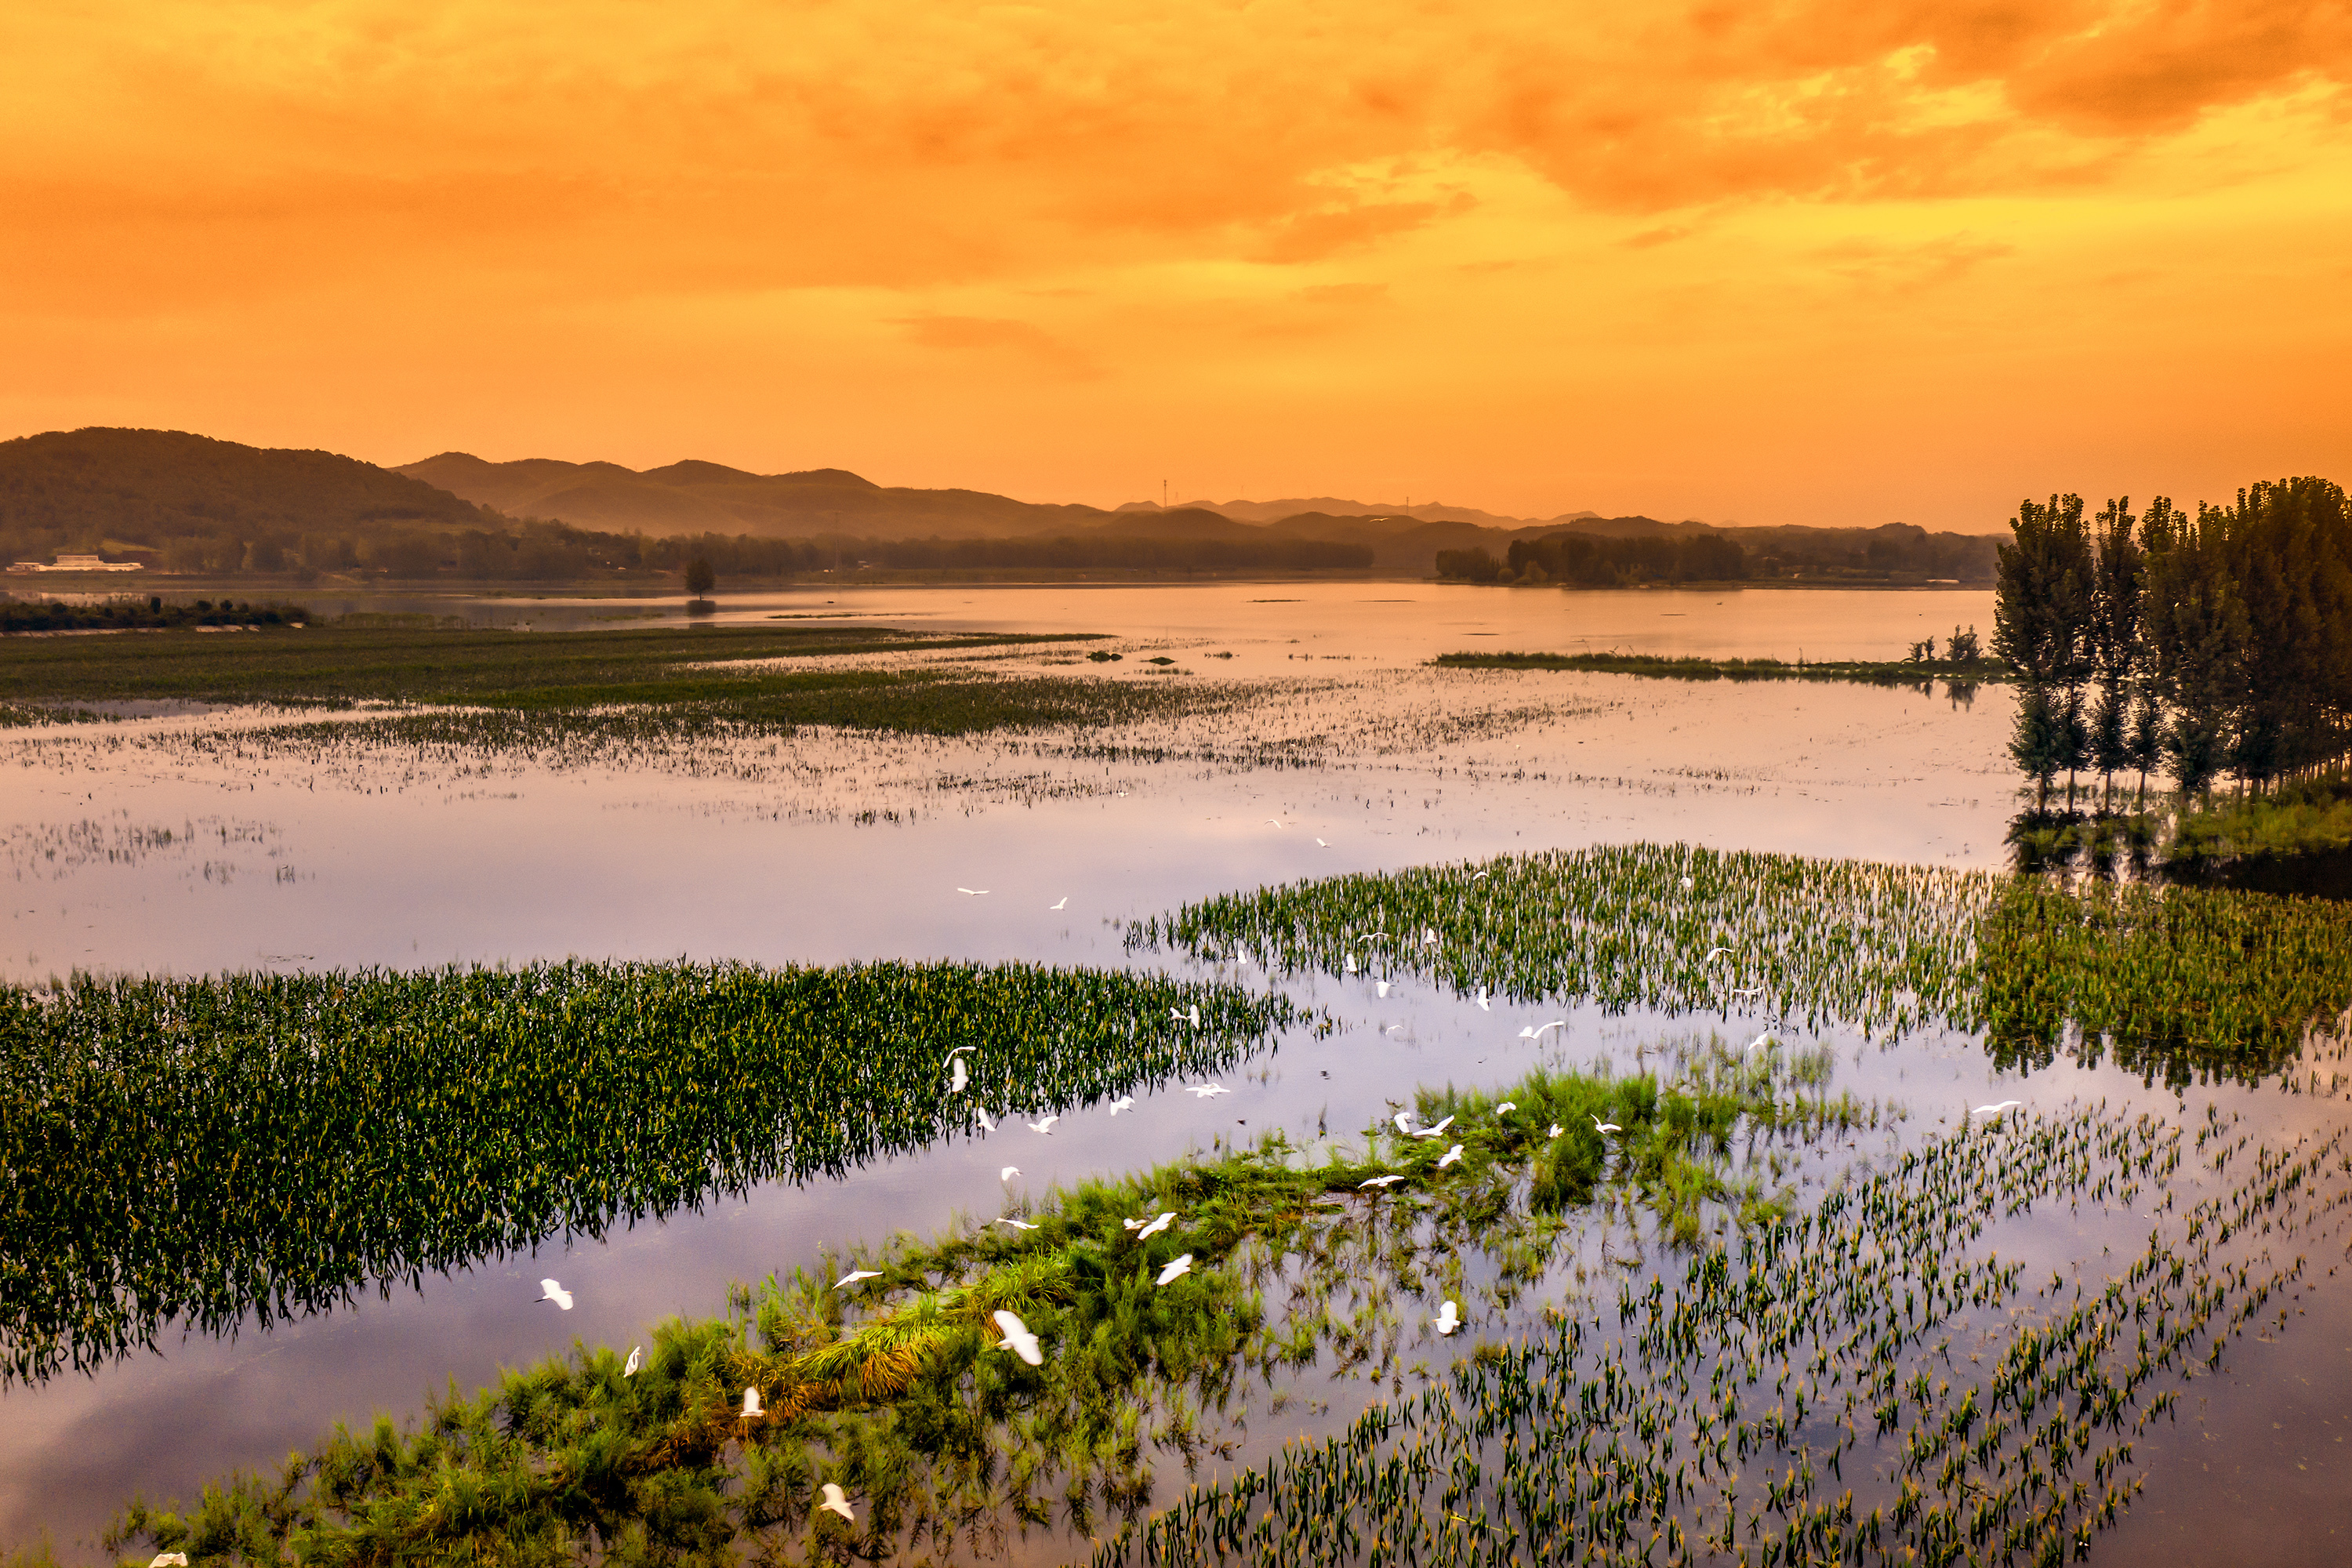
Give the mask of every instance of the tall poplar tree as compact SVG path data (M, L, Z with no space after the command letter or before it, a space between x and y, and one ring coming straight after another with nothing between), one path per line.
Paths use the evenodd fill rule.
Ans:
M2080 495L2068 494L2043 504L2023 500L2012 523L2012 540L1999 548L1993 652L2018 673L2021 689L2011 754L2038 784L2037 810L2046 808L2049 786L2057 771L2080 766L2084 738L2080 687L2091 669L2088 656L2096 597L2096 574Z

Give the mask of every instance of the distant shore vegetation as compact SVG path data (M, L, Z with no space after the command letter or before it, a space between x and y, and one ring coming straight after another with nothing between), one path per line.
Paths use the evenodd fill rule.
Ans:
M1512 542L1502 558L1483 548L1438 551L1434 567L1439 579L1502 585L1603 588L1712 583L1780 582L1864 585L1984 585L1992 581L1998 541L1994 537L1928 532L1911 524L1891 524L1874 530L1790 528L1695 531L1667 535L1613 537L1574 531Z

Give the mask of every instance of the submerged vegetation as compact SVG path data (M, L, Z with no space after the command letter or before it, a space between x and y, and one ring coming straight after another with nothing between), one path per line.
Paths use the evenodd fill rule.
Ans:
M2215 1119L2198 1130L2189 1179L2210 1191L2180 1203L2183 1131L2166 1120L2083 1111L1945 1135L1802 1213L1692 1256L1682 1272L1622 1287L1612 1315L1568 1315L1526 1344L1473 1357L1417 1399L1378 1405L1333 1439L1305 1443L1115 1535L1094 1552L1096 1568L1129 1563L1509 1565L1527 1562L2060 1563L2079 1559L2139 1489L2133 1452L2255 1318L2315 1282L2305 1246L2339 1244L2348 1200L2344 1131L2274 1152ZM1994 1226L2041 1207L2116 1212L2116 1254L2048 1277L1982 1246Z
M1003 1109L1076 1107L1130 1087L1227 1066L1302 1016L1283 1000L1157 977L1005 965L885 963L768 970L736 964L568 963L512 969L247 974L201 980L78 982L63 991L0 993L0 1164L10 1175L0 1219L0 1384L95 1366L146 1345L173 1322L215 1333L316 1311L423 1275L688 1207L761 1182L825 1176L972 1128L976 1095ZM966 1045L973 1097L943 1096L944 1058Z
M1887 1038L1926 1025L1984 1032L2003 1061L2045 1064L2063 1044L2095 1058L2105 1048L2130 1069L2178 1082L2206 1073L2259 1079L2293 1058L2311 1027L2330 1026L2352 1003L2352 909L2327 901L2198 889L2093 885L2080 891L2031 878L1684 847L1633 845L1347 877L1210 899L1131 930L1132 945L1168 943L1208 954L1248 948L1274 967L1425 973L1463 994L1483 987L1518 1000L1589 1000L1612 1010L1748 1011Z
M739 1292L726 1319L666 1323L635 1373L612 1350L583 1348L465 1398L453 1394L415 1427L339 1433L274 1477L238 1477L184 1511L131 1507L115 1533L197 1559L276 1561L289 1546L303 1563L614 1561L718 1563L749 1537L762 1562L942 1561L1035 1526L1087 1533L1111 1514L1134 1519L1154 1496L1155 1451L1192 1464L1232 1445L1219 1425L1254 1379L1272 1386L1287 1371L1394 1381L1423 1336L1425 1307L1403 1314L1397 1297L1454 1290L1475 1317L1500 1310L1550 1273L1577 1210L1616 1197L1691 1240L1719 1225L1779 1223L1789 1198L1735 1169L1734 1142L1851 1131L1878 1114L1826 1089L1826 1060L1784 1053L1744 1058L1717 1045L1685 1048L1680 1079L1538 1071L1500 1095L1425 1093L1413 1110L1436 1137L1380 1122L1356 1145L1296 1150L1276 1134L1252 1147L1077 1188L1010 1223L976 1219L925 1244L903 1236L878 1256L835 1257ZM994 1313L1009 1310L1039 1342L1034 1368L1012 1354ZM1493 1260L1486 1308L1454 1280L1473 1255ZM854 1526L815 1509L820 1480L859 1499ZM866 1278L830 1283L853 1263Z

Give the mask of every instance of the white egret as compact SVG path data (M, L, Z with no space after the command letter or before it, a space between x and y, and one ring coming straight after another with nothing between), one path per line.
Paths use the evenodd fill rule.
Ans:
M1045 1135L1050 1135L1053 1124L1060 1119L1058 1113L1049 1113L1040 1121L1024 1122L1032 1131Z
M1122 1111L1133 1109L1136 1102L1131 1095L1123 1095L1109 1102L1108 1110L1110 1115L1115 1116Z
M1377 981L1377 990L1379 997L1385 999L1389 994L1391 988L1391 982L1384 980Z
M1407 1110L1397 1113L1393 1121L1402 1135L1409 1137L1414 1135L1410 1124L1411 1112Z
M996 1129L996 1123L986 1111L975 1109L975 1114L977 1119L983 1130L992 1133Z
M1702 958L1702 964L1710 963L1718 956L1734 954L1734 950L1725 946L1718 945L1710 949Z
M1464 1154L1464 1146L1458 1142L1452 1145L1448 1152L1437 1163L1436 1168L1442 1170L1461 1160Z
M1022 1173L1016 1165L1008 1164L1000 1170L1000 1182L1005 1182Z
M1168 1228L1176 1216L1174 1211L1162 1211L1150 1222L1141 1224L1137 1232L1137 1240L1144 1240Z
M1039 1228L1037 1225L1007 1216L1000 1216L992 1223L1004 1224L1023 1231L1028 1231Z
M1542 1035L1552 1029L1557 1028L1564 1031L1567 1026L1566 1020L1554 1020L1538 1026L1523 1026L1518 1037L1532 1040L1540 1038Z
M1286 826L1277 819L1267 819L1269 825L1276 826L1278 828L1282 828Z
M842 1289L865 1279L882 1277L880 1271L859 1269L853 1269L835 1282L835 1289Z
M1057 912L1064 910L1067 901L1067 896L1066 895L1054 905L1049 907L1049 912Z
M1344 973L1350 974L1358 973L1358 966L1355 957L1351 952L1344 955L1343 963Z
M961 894L971 896L983 896L988 893L989 889L974 889L960 887L956 890Z
M149 1568L166 1568L166 1565L173 1565L173 1568L187 1568L189 1560L184 1551L163 1553L159 1553L151 1559Z
M1470 880L1475 881L1490 877L1491 871L1483 870L1472 875Z
M1189 1273L1192 1263L1192 1255L1188 1252L1181 1255L1163 1268L1157 1276L1156 1284L1160 1286L1167 1285Z
M568 1311L573 1309L573 1295L562 1287L559 1281L553 1279L541 1279L542 1295L538 1300L551 1301L557 1305L561 1310Z
M1998 1119L2009 1109L2022 1105L2022 1100L2012 1099L1994 1104L1974 1108L1968 1113L1970 1118L1981 1116Z
M1032 1366L1041 1365L1043 1358L1037 1339L1017 1314L1000 1308L992 1314L1002 1334L1001 1347L1012 1352Z
M1315 839L1318 847L1329 847L1328 843L1318 837Z
M1415 1138L1433 1138L1441 1134L1449 1127L1454 1119L1454 1115L1450 1114L1438 1123L1412 1134Z
M1482 1011L1491 1011L1491 1004L1489 991L1482 985L1475 999L1475 1005Z
M836 1483L827 1481L821 1488L822 1501L819 1506L821 1510L830 1511L854 1524L856 1518L842 1488Z
M1435 1321L1435 1326L1441 1336L1448 1336L1461 1325L1457 1304L1449 1299L1444 1301L1441 1310Z
M1197 1098L1205 1099L1232 1092L1222 1085L1212 1082L1195 1086L1186 1086L1187 1091L1192 1093Z
M1505 1101L1495 1108L1495 1113L1499 1116L1505 1114L1517 1109L1515 1101Z
M1604 1134L1622 1132L1622 1129L1621 1125L1611 1122L1603 1122L1597 1116L1588 1113L1594 1124L1597 1131Z
M961 1093L966 1089L969 1080L966 1066L960 1057L950 1059L951 1078L949 1089L949 1093Z
M1549 1128L1548 1138L1556 1139L1563 1133L1564 1130L1561 1124L1552 1123Z
M1369 1179L1360 1184L1360 1190L1372 1188L1384 1188L1403 1179L1403 1175L1397 1173L1391 1173Z
M1744 1048L1744 1052L1751 1052L1778 1044L1776 1036L1769 1031L1760 1035Z
M1193 1026L1198 1027L1201 1022L1199 1006L1195 1003L1188 1010L1187 1017L1190 1024Z
M740 1416L746 1420L763 1415L764 1410L759 1391L755 1385L748 1385L743 1392Z
M625 1364L624 1378L632 1377L642 1368L642 1346L633 1348Z

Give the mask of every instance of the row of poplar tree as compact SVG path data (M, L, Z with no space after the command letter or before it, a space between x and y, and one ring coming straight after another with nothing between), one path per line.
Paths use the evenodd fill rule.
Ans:
M2257 789L2338 762L2352 742L2352 507L2339 485L2319 478L2295 478L2242 489L2234 506L2200 505L2193 518L2159 496L2137 517L2125 497L2087 520L2078 495L2021 504L1999 558L1994 652L2015 671L2021 689L2011 755L2038 787L2038 808L2046 808L2053 780L2064 773L2070 806L2079 772L2098 772L2110 801L2116 773L2137 773L2142 796L2151 773L2166 772L2183 793L2206 791L2225 773Z

